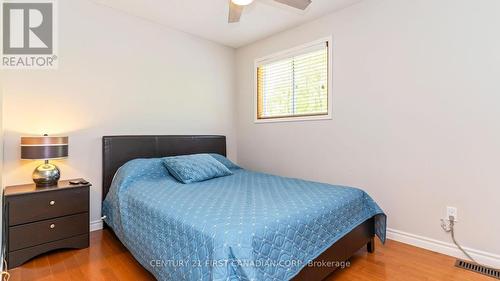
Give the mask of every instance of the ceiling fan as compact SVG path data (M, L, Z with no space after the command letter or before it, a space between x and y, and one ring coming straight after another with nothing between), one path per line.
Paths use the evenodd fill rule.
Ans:
M229 0L229 12L228 23L234 23L239 22L243 11L244 7L249 5L255 0ZM312 2L312 0L273 0L275 1L298 9L305 10Z

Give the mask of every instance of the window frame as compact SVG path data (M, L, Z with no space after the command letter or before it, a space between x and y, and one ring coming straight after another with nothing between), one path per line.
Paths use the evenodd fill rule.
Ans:
M288 122L304 121L331 120L333 119L333 93L332 89L333 81L333 36L329 36L297 46L292 48L259 58L254 61L254 75L253 114L254 123L265 123ZM271 62L299 55L303 51L325 42L328 44L328 69L327 90L328 88L327 99L328 113L319 115L302 115L281 117L261 118L258 117L258 67L267 61Z

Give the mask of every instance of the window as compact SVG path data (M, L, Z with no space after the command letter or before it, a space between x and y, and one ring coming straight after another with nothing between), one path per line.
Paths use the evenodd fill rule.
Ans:
M329 39L310 44L263 59L256 61L256 101L256 122L275 121L288 121L331 118L331 101L329 85L330 59Z

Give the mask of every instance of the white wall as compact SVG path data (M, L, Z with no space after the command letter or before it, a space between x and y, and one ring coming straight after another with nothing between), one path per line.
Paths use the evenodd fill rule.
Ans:
M0 217L3 225L3 190L4 186L3 167L3 83L2 74L0 71ZM0 261L3 261L4 257L3 248L4 250L3 231L0 231ZM0 267L0 271L4 270L3 269L3 262L1 262Z
M387 213L390 228L409 233L405 238L413 237L432 244L436 247L451 240L440 228L440 218L444 217L446 205L458 207L457 237L467 247L488 252L490 257L500 254L500 203L500 174L499 170L500 148L500 37L498 31L500 24L500 0L367 0L349 8L237 50L237 109L238 163L248 168L288 176L305 178L324 182L361 187L373 196ZM254 59L329 35L334 37L333 77L334 119L330 121L253 124Z
M234 81L234 50L229 48L151 23L84 0L67 1L59 1L59 69L54 71L14 71L4 72L4 83L5 177L6 184L21 184L31 182L31 173L38 163L19 160L20 154L19 144L21 135L42 134L67 134L70 138L70 157L66 160L57 162L61 169L63 178L85 177L93 183L91 195L91 221L100 219L101 189L101 136L106 135L131 134L220 134L228 136L228 152L231 158L236 158L235 131L233 127Z

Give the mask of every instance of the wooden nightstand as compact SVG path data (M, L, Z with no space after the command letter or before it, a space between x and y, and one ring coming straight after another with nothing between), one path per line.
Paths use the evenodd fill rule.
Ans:
M35 184L31 184L6 187L4 195L5 216L4 227L6 240L8 268L13 268L40 254L53 250L63 248L85 248L89 246L89 192L91 184L83 184L71 185L68 180L58 182L58 187L36 188Z

